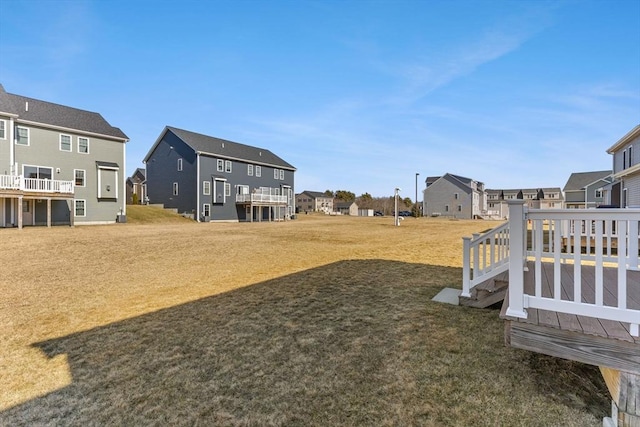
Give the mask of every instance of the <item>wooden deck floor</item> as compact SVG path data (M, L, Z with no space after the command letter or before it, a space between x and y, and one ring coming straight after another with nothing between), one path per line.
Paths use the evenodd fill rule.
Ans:
M629 330L631 326L627 323L562 313L539 309L527 308L528 318L524 319L512 318L505 315L508 303L508 295L503 302L501 317L514 322L553 328L564 331L568 331L634 343L640 345L640 338L630 335ZM612 268L604 268L604 285L605 291L603 297L604 306L617 306L617 270ZM634 309L640 309L640 271L627 271L627 307ZM592 304L595 300L595 267L582 265L581 269L582 285L582 300ZM568 300L573 295L574 279L574 264L562 264L561 269L561 283L562 299ZM554 281L553 263L542 263L542 293L544 297L553 297ZM534 265L530 263L524 277L524 285L525 293L534 294Z

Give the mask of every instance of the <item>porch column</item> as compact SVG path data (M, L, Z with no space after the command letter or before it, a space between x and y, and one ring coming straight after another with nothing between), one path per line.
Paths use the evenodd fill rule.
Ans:
M24 197L20 196L18 198L18 228L21 229L23 228L23 198Z
M516 200L508 200L509 210L509 295L508 308L506 312L507 316L522 318L527 318L527 314L524 308L524 267L523 263L524 259L524 243L525 233L524 200L518 199Z
M47 227L51 227L51 198L47 198Z

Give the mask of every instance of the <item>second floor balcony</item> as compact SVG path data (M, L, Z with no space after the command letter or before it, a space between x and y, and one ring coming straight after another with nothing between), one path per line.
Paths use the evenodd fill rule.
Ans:
M288 199L286 195L282 195L279 188L261 187L255 189L250 193L236 194L236 203L243 204L280 205L287 205Z
M47 193L73 195L74 193L74 181L33 178L26 178L21 175L0 175L0 191L7 191L29 193Z

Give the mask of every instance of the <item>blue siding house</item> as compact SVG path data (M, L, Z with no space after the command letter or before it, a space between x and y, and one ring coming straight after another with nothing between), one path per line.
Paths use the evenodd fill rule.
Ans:
M253 221L290 219L294 213L294 174L296 170L293 166L268 150L167 126L162 132L144 159L146 166L146 181L148 202L154 204L162 204L167 208L175 208L179 212L200 222L219 221Z

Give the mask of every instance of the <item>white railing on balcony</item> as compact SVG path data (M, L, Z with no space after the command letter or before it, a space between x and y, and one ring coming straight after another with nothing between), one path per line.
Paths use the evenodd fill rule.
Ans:
M473 237L463 237L463 287L461 296L466 297L471 297L470 291L478 284L508 270L509 264L509 223L505 223L483 234L474 234Z
M627 270L639 270L639 235L640 209L568 209L525 210L523 201L509 201L510 214L509 306L506 314L514 317L527 318L526 308L533 308L629 323L631 335L639 336L640 310L628 307L628 286L639 286L627 281ZM594 266L594 288L592 302L586 302L582 290L584 281L581 276L583 264ZM542 297L542 262L553 262L553 288L551 297ZM573 264L573 293L562 297L561 284L561 265L563 264ZM524 293L524 266L526 262L533 262L534 294ZM605 304L606 285L614 286L615 305ZM610 282L605 285L605 268L612 268L616 270L615 279L607 277ZM530 224L530 234L526 224Z
M74 181L55 180L31 178L24 178L23 176L5 175L0 175L0 189L13 190L18 190L26 192L58 193L69 194L74 194Z
M272 188L268 187L259 187L261 188L254 189L252 193L248 194L236 194L236 203L245 203L249 202L254 203L283 204L287 205L287 196L279 194L281 189Z

